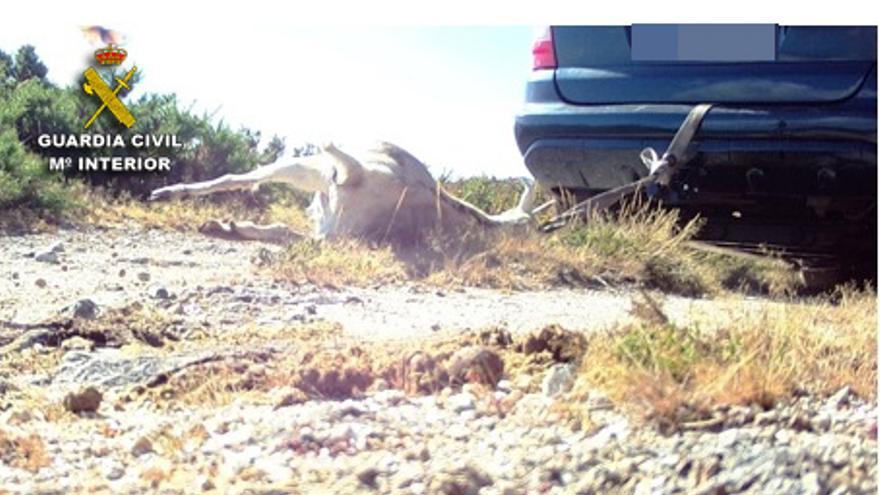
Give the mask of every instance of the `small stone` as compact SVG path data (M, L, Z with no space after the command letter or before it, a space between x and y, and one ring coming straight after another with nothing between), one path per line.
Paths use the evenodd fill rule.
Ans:
M446 404L448 408L458 413L475 409L475 401L474 396L469 393L463 392L461 393L452 395L447 399Z
M480 385L473 383L466 383L461 386L461 392L467 393L476 396L480 395L485 388Z
M206 475L202 480L200 484L201 489L204 491L210 491L215 489L216 487L215 483L209 478Z
M49 252L58 253L64 252L65 250L63 242L59 241L49 247Z
M722 432L718 435L718 447L725 450L730 449L738 442L740 435L738 429L732 428L734 429L729 429Z
M878 423L876 419L870 421L864 429L864 433L866 437L872 440L876 441L878 437Z
M780 429L774 436L775 441L779 445L790 445L793 435L793 434L790 430L784 429Z
M562 393L570 391L574 383L574 367L569 364L556 364L548 370L542 383L542 393L548 397L553 397Z
M164 287L157 287L153 292L152 296L156 299L160 299L164 300L170 298L170 294L168 290Z
M64 399L63 404L66 409L74 414L78 414L82 412L95 412L99 407L102 400L102 393L92 386L78 392L70 392Z
M147 453L154 451L152 443L147 437L143 436L136 441L131 450L132 455L138 457Z
M18 280L19 278L19 273L17 272L13 272L11 275L12 280Z
M378 378L369 386L368 391L371 392L377 392L389 389L389 384L384 378Z
M370 467L360 471L357 475L357 477L360 483L372 489L378 489L377 479L380 473L376 468Z
M431 459L431 455L429 449L426 447L424 447L419 450L418 455L418 459L423 462L427 462Z
M120 269L118 273L118 276L121 277L125 277L126 273L126 270L124 269Z
M298 388L293 388L293 389L281 392L280 398L275 405L275 409L291 406L304 403L308 401L308 395Z
M10 415L8 420L8 424L13 425L21 425L29 422L34 419L34 415L28 410L16 410Z
M69 351L91 351L95 345L92 341L79 336L74 336L64 340L61 345L62 350Z
M829 461L831 465L837 468L843 468L848 462L850 456L848 451L843 447L838 447L831 453Z
M139 272L137 275L138 280L142 281L143 282L148 282L151 278L150 274L147 272Z
M36 261L47 263L57 263L59 262L57 253L50 251L47 251L39 253L34 257Z
M533 378L530 374L522 373L517 375L514 379L513 388L526 393L533 391L533 387L532 382Z
M777 422L778 418L778 413L774 410L768 410L770 411L761 412L755 415L754 422L756 425L761 426L769 425Z
M851 390L847 385L838 391L830 397L825 403L825 407L829 409L839 409L849 403L849 398L851 394Z
M117 480L123 477L125 473L124 468L120 464L116 462L111 462L105 469L105 475L104 475L107 479L112 481Z
M504 364L497 352L480 346L468 346L458 350L450 357L448 370L451 380L455 383L460 384L477 382L494 388L502 376L504 369Z
M437 493L447 495L475 495L480 492L482 488L492 484L492 480L486 473L471 466L464 466L445 473L443 473L431 479L428 489L429 493Z
M810 431L812 428L812 423L809 417L805 413L795 412L790 418L788 422L788 428L797 431Z
M42 278L38 278L35 282L35 285L40 288L44 288L48 285L47 284L46 280Z
M821 482L817 473L815 472L810 472L801 477L801 482L803 490L801 493L812 495L819 495L824 492Z
M78 318L92 320L96 318L98 313L98 305L90 299L81 299L74 304L74 318Z
M454 424L448 427L447 426L445 433L447 437L457 440L465 440L471 437L473 433L468 427L458 424Z

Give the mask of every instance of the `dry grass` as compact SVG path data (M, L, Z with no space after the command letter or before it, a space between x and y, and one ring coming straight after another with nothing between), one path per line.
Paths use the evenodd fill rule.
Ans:
M411 274L423 275L426 281L442 285L482 286L515 289L561 286L590 286L636 284L691 296L720 293L726 290L757 291L784 296L797 289L800 282L797 272L782 262L771 258L759 260L703 251L695 248L691 241L702 225L697 219L681 226L676 212L659 210L646 204L630 203L615 215L594 215L588 222L572 224L550 235L541 234L531 230L505 231L492 234L477 234L456 243L437 243L428 251L429 261L420 260Z
M476 346L484 346L497 356L509 375L529 374L539 378L542 371L555 362L571 359L570 352L582 352L583 336L553 327L515 343L507 331L492 329L453 336L440 336L417 340L361 342L341 336L339 328L317 323L286 328L247 327L210 338L200 345L213 346L211 339L217 338L216 344L250 350L232 356L186 368L153 387L133 387L127 401L149 400L156 405L208 407L228 405L235 401L254 404L290 405L312 399L340 399L363 396L377 381L410 394L432 394L449 387L468 383L487 386L487 397L499 378L501 369L494 367L491 356L480 354L467 359L454 357L461 349L480 350ZM269 343L275 346L282 342L288 345L283 352L265 352Z
M637 284L686 295L716 294L727 289L785 295L799 288L797 272L778 260L754 260L693 249L691 240L701 227L699 220L682 225L676 212L659 210L641 202L631 202L614 215L594 215L588 222L570 225L548 236L531 229L469 232L453 240L435 236L417 250L402 251L352 240L295 242L268 267L275 276L293 281L335 285L345 284L370 285L407 280L418 280L444 286L479 286L510 289ZM145 203L127 198L108 199L108 195L82 187L82 203L91 205L83 219L98 224L134 223L151 228L193 231L208 220L248 220L258 223L280 222L302 233L310 231L306 216L296 198L264 204L245 193L221 193L212 199L196 198L170 202ZM472 179L448 185L451 191L492 211L499 211L515 203L521 187L509 181Z
M182 231L194 231L205 222L209 220L248 220L258 223L268 223L281 222L295 230L310 231L308 221L302 208L293 202L279 202L263 205L246 193L219 193L210 198L204 197L197 197L168 202L144 202L125 196L114 198L97 189L82 188L80 195L84 204L88 204L89 208L84 212L83 220L90 223L102 225L115 225L132 223L149 228L166 229Z
M755 404L766 407L800 394L827 395L846 385L864 399L876 400L877 356L876 349L876 294L872 291L843 288L834 297L807 303L780 305L752 314L737 315L736 325L713 331L678 327L669 323L645 322L613 330L591 338L581 369L580 382L581 392L594 387L608 394L611 399L642 416L669 425L706 416L711 408L720 405L740 405Z
M305 239L292 245L271 264L271 272L276 277L301 283L306 282L322 285L378 285L401 281L408 278L406 268L389 247L372 247L358 240L342 239L331 241L320 241Z
M2 430L0 430L0 461L11 466L35 472L51 464L45 445L41 437L33 432L29 436L11 437Z
M797 272L778 260L758 260L701 251L692 247L691 240L700 228L699 220L679 226L677 212L658 210L644 204L632 204L616 215L595 215L589 222L571 225L550 235L526 228L506 230L468 232L454 239L433 235L418 249L394 249L388 246L376 247L363 242L348 240L300 242L291 246L267 267L274 275L284 279L334 285L345 284L371 285L406 280L415 280L441 286L470 286L520 290L572 286L598 286L636 284L690 296L718 294L727 290L759 291L777 295L792 293L800 284Z

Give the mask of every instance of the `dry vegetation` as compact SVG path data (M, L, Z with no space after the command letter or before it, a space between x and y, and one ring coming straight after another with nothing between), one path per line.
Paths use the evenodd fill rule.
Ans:
M779 260L746 258L696 250L691 240L701 227L698 220L682 225L675 212L659 210L635 201L613 215L595 215L587 222L567 227L549 235L527 229L499 232L474 232L457 239L434 238L416 250L403 251L353 240L297 242L266 264L273 276L293 281L335 285L372 285L410 279L443 286L476 286L510 289L521 289L574 286L640 285L686 295L714 295L728 290L767 293L778 297L796 291L801 283L798 273ZM228 193L222 197L188 199L174 202L147 203L125 197L111 199L99 191L82 188L81 203L91 205L82 217L88 222L106 225L133 223L150 228L194 231L207 220L248 220L260 223L280 222L302 232L310 231L300 197L271 201L245 193ZM450 191L491 211L499 211L516 202L519 186L509 181L470 179L447 185Z
M146 399L167 407L225 405L235 400L276 405L291 404L313 399L339 399L361 396L380 385L418 395L438 393L470 382L473 391L487 390L478 397L491 412L502 414L511 404L493 404L491 391L499 379L506 378L526 390L536 391L546 371L556 363L574 363L579 371L574 390L561 398L559 409L578 427L590 427L588 396L599 392L633 416L668 430L708 418L720 407L743 405L764 409L806 394L823 398L846 386L866 400L876 400L876 295L872 290L847 287L821 299L766 306L757 311L737 313L730 324L717 328L679 327L669 322L647 295L644 303L634 305L638 322L587 335L552 325L532 334L515 337L496 327L454 336L439 336L417 341L358 342L345 337L338 326L320 323L282 328L250 326L188 342L166 342L166 350L230 348L247 350L185 368L149 387L137 387L126 400L135 401ZM283 344L287 350L265 351ZM489 351L474 358L480 348Z
M33 472L37 472L41 468L49 465L51 461L48 456L45 445L41 437L36 434L31 434L26 436L12 437L0 429L0 461L8 465L24 469Z
M708 416L712 408L734 405L757 405L765 408L803 394L826 396L847 385L859 396L872 401L876 399L877 359L876 332L876 293L844 286L831 296L804 304L792 304L765 309L758 313L737 315L736 325L715 330L676 327L661 316L592 336L581 366L581 396L587 389L598 388L637 415L669 426Z
M565 286L639 285L690 296L715 295L728 290L767 293L776 297L794 293L801 286L798 273L780 260L747 258L698 250L691 240L700 228L700 221L692 221L681 226L676 212L659 210L643 204L634 204L613 215L596 215L587 222L569 226L551 234L543 234L531 229L470 233L458 239L433 238L417 250L393 250L387 246L377 247L355 241L308 242L293 245L268 267L275 276L299 282L306 281L334 284L372 284L409 279L442 286L465 286L510 289L535 289Z
M341 337L338 329L303 326L271 331L264 328L244 328L219 337L203 336L190 342L173 342L137 331L141 327L121 320L150 318L139 311L110 314L86 328L68 329L100 346L109 344L89 335L113 317L112 326L130 329L116 340L145 342L171 352L185 347L259 349L261 343L309 341L288 353L247 352L186 368L148 390L137 390L129 400L150 397L164 403L226 404L234 397L260 402L289 403L315 398L338 398L359 395L380 381L411 393L431 393L463 383L487 384L499 378L485 369L456 370L454 356L461 348L477 344L493 350L501 358L505 376L536 386L549 365L559 362L579 362L577 386L568 396L569 413L581 424L589 424L589 412L581 409L587 390L598 390L635 415L668 427L706 417L714 407L743 404L766 407L802 394L826 395L846 385L870 401L876 399L876 296L873 290L847 287L819 298L733 315L735 324L720 328L681 327L670 324L655 303L634 304L640 322L584 337L554 327L516 341L496 330L411 343L356 344ZM452 241L435 239L416 254L352 240L298 242L263 264L272 276L300 282L367 285L413 280L432 284L498 287L512 289L626 284L690 295L759 290L785 299L798 288L798 274L777 260L734 257L693 248L690 241L701 226L697 220L681 226L675 213L632 203L614 215L596 215L587 222L546 235L530 231L476 234ZM298 203L254 205L243 195L233 195L225 205L202 199L150 205L129 199L108 200L96 193L84 192L92 206L88 220L100 224L134 222L153 228L193 230L205 220L231 218L265 222L279 221L307 230L302 208ZM0 437L5 455L29 466L43 463L38 441ZM502 202L497 197L467 198L495 210L516 194L511 188ZM471 184L471 194L490 194L485 190ZM159 478L158 471L144 476Z
M272 202L267 204L258 197L244 193L219 193L211 198L190 198L173 202L147 202L135 199L125 195L113 198L100 190L84 188L79 192L83 203L90 206L82 212L87 222L105 225L114 225L132 223L149 228L157 228L184 231L195 231L207 220L248 220L259 223L268 223L281 222L296 230L307 232L310 228L303 209L295 200Z

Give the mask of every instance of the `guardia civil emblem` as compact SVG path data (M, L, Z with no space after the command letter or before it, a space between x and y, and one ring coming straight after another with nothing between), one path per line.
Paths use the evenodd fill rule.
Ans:
M101 104L84 125L84 129L88 129L93 123L106 109L121 123L129 128L135 123L136 119L121 100L120 91L124 89L127 91L131 89L130 80L137 70L137 66L132 66L123 77L115 77L115 85L112 89L94 67L89 67L83 74L85 81L82 87L86 94L96 96ZM106 43L106 46L94 52L94 57L99 66L106 67L121 66L129 54L125 49L118 46L122 41L122 36L116 32L99 26L90 26L83 29L84 35L93 42Z

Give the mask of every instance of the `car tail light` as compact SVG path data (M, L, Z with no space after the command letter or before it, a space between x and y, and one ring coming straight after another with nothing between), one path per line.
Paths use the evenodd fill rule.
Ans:
M557 66L553 44L552 30L548 26L535 41L532 49L533 59L533 70L546 69L555 69Z

